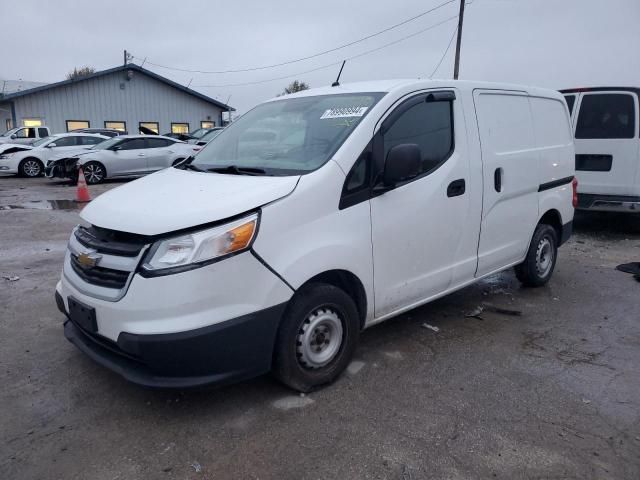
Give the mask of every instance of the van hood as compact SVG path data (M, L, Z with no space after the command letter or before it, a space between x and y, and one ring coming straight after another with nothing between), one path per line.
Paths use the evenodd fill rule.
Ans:
M99 196L82 210L81 217L86 221L96 226L114 230L144 235L157 235L225 219L251 210L288 195L295 189L299 176L276 177L270 176L245 176L189 171L172 168L168 168L116 188Z

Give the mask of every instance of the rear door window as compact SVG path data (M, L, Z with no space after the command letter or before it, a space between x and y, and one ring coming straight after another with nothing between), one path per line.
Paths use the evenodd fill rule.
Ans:
M137 138L135 139L131 139L126 141L121 144L121 150L133 150L149 148L146 146L146 142L144 138Z
M631 94L619 93L603 93L601 94L585 94L582 99L578 116L575 137L579 139L614 139L633 138L635 133L635 109L634 98Z
M161 148L166 147L172 144L173 143L166 139L160 138L147 138L146 140L148 145L147 148Z

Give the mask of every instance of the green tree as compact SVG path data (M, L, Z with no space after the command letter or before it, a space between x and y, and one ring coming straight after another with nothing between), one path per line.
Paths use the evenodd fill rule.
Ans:
M301 81L295 80L286 87L285 88L282 93L277 96L280 96L290 94L309 89L310 88L309 84Z
M85 67L78 68L74 68L74 70L73 71L68 73L66 77L68 81L69 80L77 79L95 73L95 68L87 66L83 66Z

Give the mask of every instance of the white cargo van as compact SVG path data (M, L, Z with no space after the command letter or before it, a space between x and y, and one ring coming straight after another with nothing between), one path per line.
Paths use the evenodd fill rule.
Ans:
M562 90L572 115L574 128L576 157L575 161L576 175L579 183L577 209L640 213L640 140L638 131L640 123L638 98L640 88L618 87L599 87Z
M561 93L528 87L459 81L409 81L357 83L311 90L262 103L229 126L190 161L120 187L98 197L81 212L86 224L73 230L56 294L57 305L68 318L64 328L66 337L88 356L132 381L143 385L177 387L236 381L272 371L286 384L303 392L333 381L351 361L361 330L515 265L518 278L527 286L545 285L554 270L558 247L570 236L575 202L574 154L568 110Z

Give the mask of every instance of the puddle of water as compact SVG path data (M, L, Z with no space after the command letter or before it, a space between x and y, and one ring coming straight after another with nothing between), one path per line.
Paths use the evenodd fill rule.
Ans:
M37 201L32 201L10 205L0 205L0 210L19 210L23 209L46 210L76 210L81 209L84 205L83 203L79 203L74 200L41 200Z

